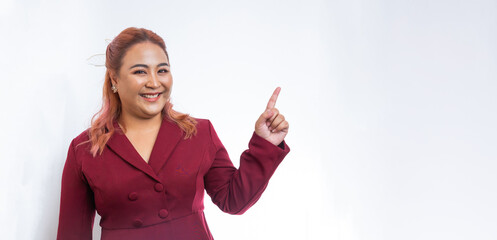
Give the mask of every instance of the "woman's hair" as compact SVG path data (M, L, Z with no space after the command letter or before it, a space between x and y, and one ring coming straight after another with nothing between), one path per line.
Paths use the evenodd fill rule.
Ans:
M105 64L106 68L105 78L103 88L103 100L101 109L92 117L91 126L88 133L91 146L90 151L94 157L98 154L102 153L108 140L115 131L113 122L119 119L122 109L122 105L118 95L111 90L111 71L117 74L122 64L122 60L127 50L135 44L145 42L151 42L161 47L169 60L164 41L161 37L148 29L131 27L124 30L109 43L106 50L106 60ZM174 122L182 129L185 134L185 140L196 134L196 123L195 119L188 115L176 111L172 109L173 106L168 99L162 112L162 116Z

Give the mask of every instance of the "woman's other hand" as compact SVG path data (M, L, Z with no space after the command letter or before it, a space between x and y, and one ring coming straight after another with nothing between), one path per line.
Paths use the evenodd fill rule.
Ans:
M274 107L279 94L281 88L277 87L273 93L268 103L265 111L260 116L255 125L255 133L259 136L274 144L275 145L279 145L284 139L288 132L289 127L289 123L285 119L283 115Z

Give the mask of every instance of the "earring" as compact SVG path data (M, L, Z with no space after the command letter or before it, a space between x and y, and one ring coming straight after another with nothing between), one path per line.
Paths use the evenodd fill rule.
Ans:
M113 92L114 93L118 92L117 91L117 89L114 84L113 86L112 84L111 89Z

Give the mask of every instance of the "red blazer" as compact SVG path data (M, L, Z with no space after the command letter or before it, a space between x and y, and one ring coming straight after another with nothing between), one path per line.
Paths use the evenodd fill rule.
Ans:
M213 239L203 213L204 188L214 203L223 211L232 214L241 214L248 210L260 197L277 167L290 150L284 140L278 147L253 133L249 143L249 148L241 154L239 170L235 168L209 120L197 119L197 135L185 140L183 132L176 124L164 118L148 163L144 161L115 122L116 132L109 140L102 154L93 158L89 151L89 143L79 144L89 139L86 130L71 141L62 175L61 197L57 240L80 239L92 239L92 229L96 210L101 217L100 225L102 229L101 235L103 240L154 239L196 240Z

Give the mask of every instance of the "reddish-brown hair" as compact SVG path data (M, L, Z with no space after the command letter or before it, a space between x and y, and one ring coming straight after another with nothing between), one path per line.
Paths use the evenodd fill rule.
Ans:
M122 64L122 60L127 50L135 44L143 42L150 42L156 44L162 48L169 59L164 41L161 37L148 29L131 27L124 30L118 35L113 40L107 47L106 52L106 60L105 65L107 69L105 75L103 90L103 100L101 109L92 117L91 126L88 133L91 147L90 151L94 157L98 154L102 153L108 140L115 131L113 123L119 119L122 109L121 102L117 94L113 93L111 89L111 72L118 73ZM185 134L185 140L196 134L196 123L195 119L188 115L176 111L172 109L173 106L168 99L162 112L162 116L174 122L182 129Z

